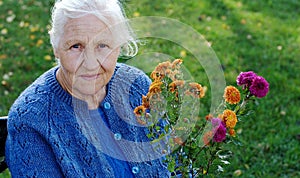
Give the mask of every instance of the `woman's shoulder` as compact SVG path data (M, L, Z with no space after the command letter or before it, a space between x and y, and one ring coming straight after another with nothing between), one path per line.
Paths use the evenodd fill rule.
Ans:
M136 93L138 95L144 94L145 95L148 91L149 85L150 87L151 82L150 78L141 70L135 67L126 64L118 63L114 74L109 84L109 88L113 90L114 91L118 91L120 95L121 94L132 94Z
M131 86L134 84L139 84L139 83L144 86L148 87L149 84L150 86L151 81L149 77L146 75L144 71L133 66L128 65L123 63L118 63L114 74L112 78L112 81L118 83L123 83Z
M20 118L24 117L29 118L35 118L35 116L44 115L45 115L45 109L49 107L50 101L52 97L53 99L53 91L51 82L56 79L55 78L55 70L58 68L56 67L47 71L39 77L22 92L14 102L10 109L9 114L9 118Z
M115 71L115 73L125 73L129 75L130 76L141 76L141 75L147 78L147 74L146 76L145 72L138 68L124 63L117 63ZM124 77L126 77L125 75Z
M111 80L108 85L108 92L106 98L107 101L110 101L115 109L118 110L118 115L128 119L134 117L133 113L133 109L137 106L141 104L142 100L142 96L147 94L151 81L147 75L141 70L131 66L124 64L117 64L116 70Z

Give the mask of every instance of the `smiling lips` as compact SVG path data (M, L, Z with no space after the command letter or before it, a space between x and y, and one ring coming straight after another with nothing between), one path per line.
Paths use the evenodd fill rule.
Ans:
M100 73L96 74L87 74L79 75L79 77L84 79L85 80L89 81L96 80L98 77L99 79Z

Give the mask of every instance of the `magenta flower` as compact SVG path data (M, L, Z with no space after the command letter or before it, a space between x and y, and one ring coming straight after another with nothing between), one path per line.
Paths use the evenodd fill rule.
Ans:
M252 83L255 77L257 77L256 73L252 72L254 71L249 71L247 72L241 72L238 76L236 82L237 80L237 85L242 86L243 86L243 89L245 89L251 86Z
M267 95L267 94L269 90L269 84L263 77L259 76L255 77L249 89L251 94L259 98L261 98Z
M211 121L214 133L213 141L216 142L221 142L225 140L226 136L226 126L225 124L221 119L217 118L212 118Z

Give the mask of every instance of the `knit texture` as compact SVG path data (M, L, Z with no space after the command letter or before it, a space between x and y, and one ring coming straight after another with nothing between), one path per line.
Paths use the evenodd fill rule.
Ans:
M49 178L68 177L72 178L81 177L155 177L169 177L169 173L163 161L162 155L154 147L149 141L146 135L148 132L147 128L138 124L132 110L137 106L141 104L141 96L147 94L150 83L149 78L141 71L133 67L122 64L117 64L114 75L107 86L107 95L100 105L98 109L93 110L89 110L86 103L73 97L62 89L55 76L58 67L54 67L42 75L21 94L10 109L8 123L8 135L6 143L6 161L13 177L45 177Z

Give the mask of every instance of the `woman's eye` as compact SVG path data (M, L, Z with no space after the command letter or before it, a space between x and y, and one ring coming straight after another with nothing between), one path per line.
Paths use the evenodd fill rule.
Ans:
M99 48L105 48L110 47L108 45L104 44L99 44Z
M81 49L82 47L83 46L79 44L75 44L71 46L70 49Z

